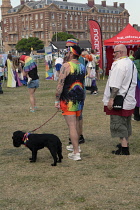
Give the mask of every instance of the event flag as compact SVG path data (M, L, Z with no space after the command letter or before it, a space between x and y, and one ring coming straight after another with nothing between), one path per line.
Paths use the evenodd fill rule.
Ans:
M89 24L90 32L91 39L92 49L96 49L98 50L97 54L98 53L100 57L99 66L102 70L103 68L103 56L102 41L102 37L101 30L100 26L97 21L93 20L89 20Z

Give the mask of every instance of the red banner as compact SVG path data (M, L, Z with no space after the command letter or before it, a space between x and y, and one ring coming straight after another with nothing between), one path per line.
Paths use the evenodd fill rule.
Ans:
M99 66L102 70L103 68L103 57L102 42L102 37L101 30L100 26L97 21L93 20L89 20L89 24L90 32L91 39L92 49L97 49L98 51L97 53L100 57Z

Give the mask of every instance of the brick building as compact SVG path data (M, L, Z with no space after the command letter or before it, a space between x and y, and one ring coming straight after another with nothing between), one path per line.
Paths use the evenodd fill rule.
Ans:
M0 54L3 53L3 46L2 39L2 35L1 22L0 23Z
M39 1L27 0L19 0L22 2L19 6L12 8L10 0L2 0L1 10L2 14L2 21L3 43L6 52L9 50L14 50L16 44L20 39L24 38L33 37L37 37L42 40L47 47L52 38L53 34L60 32L66 32L74 35L77 39L82 40L90 40L90 37L88 24L88 20L91 19L98 21L101 27L103 40L111 37L115 35L125 27L129 22L129 13L125 8L125 4L123 3L118 4L117 2L114 2L112 6L106 5L106 1L101 1L101 5L95 4L95 0L87 0L87 4L69 2L66 0L57 1L53 0L43 0Z

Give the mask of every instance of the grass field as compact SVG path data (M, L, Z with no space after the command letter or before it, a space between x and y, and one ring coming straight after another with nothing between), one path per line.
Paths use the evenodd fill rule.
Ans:
M26 87L12 88L7 88L5 83L3 87L4 94L0 96L0 113L1 167L1 199L0 210L19 210L96 210L136 210L140 209L140 123L132 120L133 134L130 140L130 156L116 156L110 153L115 149L115 145L118 143L118 139L112 139L110 135L109 126L109 116L106 116L103 110L102 100L106 79L98 82L99 95L90 95L88 91L83 113L84 117L84 136L86 140L85 144L81 145L82 150L81 155L82 160L78 162L72 161L67 158L68 151L65 149L68 142L68 129L63 117L60 112L50 121L35 133L52 133L59 136L63 145L63 162L54 167L51 166L52 158L47 148L43 149L38 152L38 159L36 163L30 163L28 159L32 153L25 147L15 148L12 144L12 133L17 130L29 131L38 127L51 117L57 111L54 107L56 81L45 81L45 69L39 66L40 84L40 88L36 91L36 95L38 110L34 113L29 113L29 99Z

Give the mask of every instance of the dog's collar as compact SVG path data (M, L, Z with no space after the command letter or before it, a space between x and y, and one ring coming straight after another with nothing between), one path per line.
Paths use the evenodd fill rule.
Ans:
M24 142L25 147L28 140L29 140L28 137L30 134L31 133L25 133L23 137L22 141L24 141Z

